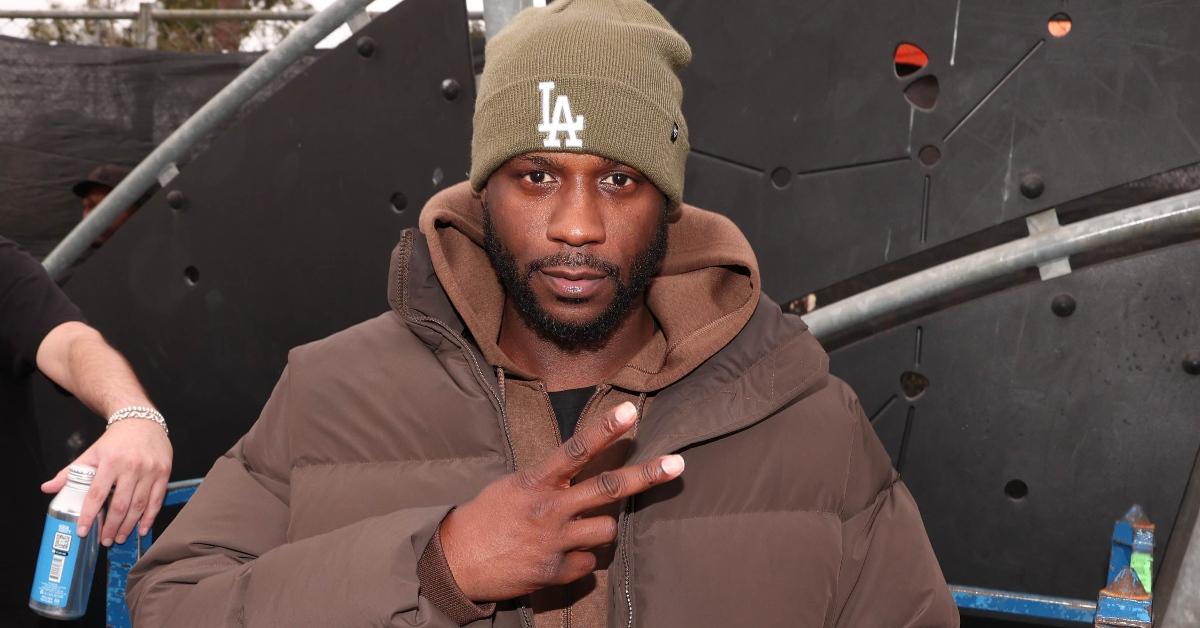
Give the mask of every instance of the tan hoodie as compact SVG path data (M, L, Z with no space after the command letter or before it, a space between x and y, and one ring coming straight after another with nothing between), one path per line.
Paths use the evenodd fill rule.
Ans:
M214 467L195 497L132 572L128 598L137 626L486 626L831 626L844 627L958 626L958 618L911 497L900 482L850 390L827 373L827 358L801 321L759 294L758 268L742 235L725 217L687 207L670 227L668 257L646 296L662 332L597 391L580 422L631 398L643 406L636 432L585 473L679 451L689 464L683 478L629 499L619 513L619 536L595 577L494 606L477 607L461 597L437 551L436 529L448 510L503 474L539 459L558 444L558 433L543 385L514 367L496 345L503 295L482 249L478 204L461 184L434 197L421 216L422 233L406 231L393 256L389 288L391 312L291 352L287 369L256 425Z

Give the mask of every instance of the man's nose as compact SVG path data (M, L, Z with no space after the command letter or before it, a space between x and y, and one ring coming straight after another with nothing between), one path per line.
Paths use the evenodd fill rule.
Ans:
M547 239L576 248L592 244L599 244L605 242L605 232L600 199L597 191L588 189L586 185L568 185L559 191L547 225Z

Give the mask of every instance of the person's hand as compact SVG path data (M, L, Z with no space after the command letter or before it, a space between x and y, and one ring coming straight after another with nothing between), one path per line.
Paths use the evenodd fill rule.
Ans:
M625 402L588 428L577 433L541 463L500 478L483 489L478 496L456 508L443 521L439 530L443 551L456 583L469 599L478 602L512 599L550 586L570 583L591 573L597 565L592 549L612 542L617 534L617 521L611 516L580 517L582 513L610 504L678 477L685 467L682 457L675 455L659 457L637 466L607 471L573 486L569 483L594 456L605 449L635 424L636 408Z
M98 440L73 462L96 467L96 475L89 489L77 526L79 536L86 536L97 514L112 490L112 498L100 534L102 544L123 543L137 524L140 536L147 534L162 505L172 464L172 446L163 428L150 420L128 419L112 424ZM41 485L41 490L46 493L56 493L66 484L67 468L63 468L53 479Z

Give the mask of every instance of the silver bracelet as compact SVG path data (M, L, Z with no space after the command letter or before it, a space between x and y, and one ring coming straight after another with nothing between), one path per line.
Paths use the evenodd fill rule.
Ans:
M133 418L147 420L151 421L159 425L164 430L164 434L169 432L165 419L162 414L153 408L144 406L129 406L120 409L114 412L108 417L106 427L110 427L115 423L127 419Z

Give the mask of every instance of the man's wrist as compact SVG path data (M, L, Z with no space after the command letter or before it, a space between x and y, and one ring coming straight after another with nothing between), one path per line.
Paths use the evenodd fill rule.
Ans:
M453 621L461 626L492 615L495 611L495 603L480 604L473 601L462 591L451 570L444 553L440 524L419 559L417 571L421 589L421 594Z
M118 422L131 419L144 420L150 421L159 425L163 430L165 434L170 434L164 417L158 410L148 405L130 405L118 409L109 414L106 421L106 429Z

